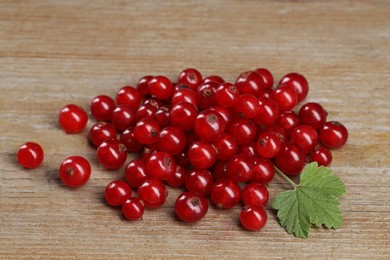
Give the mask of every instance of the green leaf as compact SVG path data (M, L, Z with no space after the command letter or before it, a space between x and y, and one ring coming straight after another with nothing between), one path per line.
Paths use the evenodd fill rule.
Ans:
M300 238L308 238L311 225L324 226L327 228L340 228L342 225L342 214L339 200L342 195L346 193L346 189L339 177L333 175L332 170L322 166L318 167L316 162L306 165L301 174L300 179L300 184L293 190L284 191L277 195L271 206L278 211L277 216L282 226L289 232Z

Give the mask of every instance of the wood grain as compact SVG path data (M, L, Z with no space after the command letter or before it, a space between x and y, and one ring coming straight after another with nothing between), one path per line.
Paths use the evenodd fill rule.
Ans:
M97 258L247 258L388 259L390 252L389 238L390 132L390 3L385 1L103 1L0 1L0 258ZM319 101L328 111L329 119L343 121L350 131L348 145L334 152L333 170L346 184L349 193L342 199L344 226L338 230L314 229L307 240L298 239L286 233L279 225L272 210L268 206L269 222L261 232L253 233L242 230L238 224L239 207L221 212L212 208L205 219L195 225L184 225L175 219L172 207L179 190L170 189L167 204L162 209L146 211L143 222L131 223L123 220L118 210L107 207L102 198L102 190L111 179L122 178L122 171L107 172L97 165L94 149L86 142L87 131L77 135L66 135L57 127L56 118L59 108L68 103L76 103L87 107L92 97L102 93L114 95L117 89L126 84L134 85L141 76L148 74L164 74L174 79L179 71L187 67L197 67L204 75L217 74L232 82L240 72L258 67L268 67L277 79L292 70L305 74L310 83L309 101ZM84 155L92 162L93 176L86 186L76 190L67 189L60 184L57 169L62 159L74 154ZM15 160L15 152L21 143L31 140L41 143L47 155L42 168L27 171L18 166ZM289 186L277 177L269 186L271 197Z

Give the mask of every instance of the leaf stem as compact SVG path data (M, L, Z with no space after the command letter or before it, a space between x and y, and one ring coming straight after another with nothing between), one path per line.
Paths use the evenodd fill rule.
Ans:
M292 185L295 190L298 186L295 182L294 182L286 175L278 168L275 165L276 172L282 177L290 184Z

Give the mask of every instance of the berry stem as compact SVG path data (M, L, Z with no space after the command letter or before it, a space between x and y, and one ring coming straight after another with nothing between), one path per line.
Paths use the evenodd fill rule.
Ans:
M298 186L295 182L294 182L286 175L277 167L275 165L276 172L282 177L290 184L292 185L295 190Z

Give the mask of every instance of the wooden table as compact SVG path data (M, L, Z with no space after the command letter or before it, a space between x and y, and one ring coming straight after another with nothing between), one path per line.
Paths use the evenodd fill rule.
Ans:
M328 259L347 258L385 259L390 257L389 233L390 229L389 207L390 161L390 3L386 1L212 1L205 3L198 1L38 1L1 1L0 9L0 258L81 258L194 258L285 258L289 259L312 258ZM334 152L332 169L346 184L349 193L341 200L345 226L338 230L313 229L309 239L303 240L287 234L277 222L274 211L268 206L269 221L261 232L252 233L242 230L238 223L239 207L223 211L211 208L206 218L196 225L185 225L175 219L172 207L180 190L170 189L167 203L159 210L146 210L143 221L133 223L123 220L119 211L105 205L101 192L109 181L123 177L123 170L107 172L98 165L94 150L87 142L87 130L80 134L67 135L57 126L56 118L61 107L69 103L79 104L87 108L91 98L99 94L114 95L118 88L127 84L134 85L141 76L162 74L174 79L181 70L188 67L197 67L204 75L217 74L232 82L240 72L258 67L268 67L277 79L292 71L302 72L310 82L309 101L319 102L329 111L328 119L342 121L350 131L349 144ZM58 177L58 166L68 155L83 155L91 161L93 174L87 185L75 191L62 186ZM42 167L28 172L17 165L15 151L24 141L37 141L43 146L46 156ZM277 176L269 186L271 198L289 186Z

